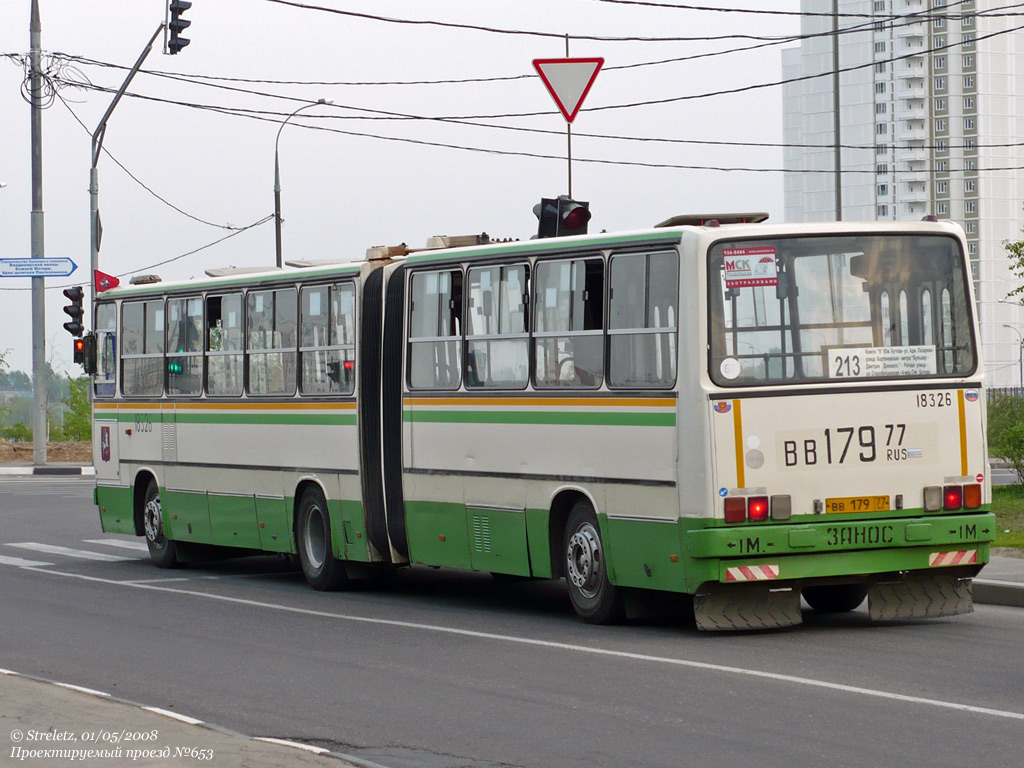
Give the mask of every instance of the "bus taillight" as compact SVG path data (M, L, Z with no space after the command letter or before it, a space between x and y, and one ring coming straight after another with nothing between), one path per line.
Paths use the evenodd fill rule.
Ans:
M746 521L746 499L741 497L725 498L725 519L727 523L737 523Z
M973 484L964 486L964 508L969 509L977 509L981 507L982 502L981 485L977 484Z
M769 515L769 501L767 496L759 496L757 497L751 497L748 502L747 515L749 520L753 522L759 522L767 520Z
M956 485L944 486L943 497L943 509L947 511L958 510L963 507L963 487Z

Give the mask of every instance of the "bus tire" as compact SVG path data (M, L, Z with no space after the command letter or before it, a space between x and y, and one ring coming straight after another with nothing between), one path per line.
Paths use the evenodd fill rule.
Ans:
M802 590L802 596L816 613L839 613L853 611L864 601L868 592L868 586L861 584L844 584L842 585L833 585L806 587Z
M327 503L321 491L315 487L308 487L302 495L299 508L296 532L296 542L301 568L306 579L313 588L322 591L336 590L345 585L348 580L344 562L333 557L330 518Z
M578 616L587 623L598 624L614 623L624 617L624 596L622 590L609 582L606 557L595 513L589 502L576 501L569 514L564 538L565 578L571 603Z
M181 565L176 542L166 538L164 531L162 519L162 508L158 484L154 479L150 479L146 488L143 505L143 524L146 541L151 559L158 568L175 568Z

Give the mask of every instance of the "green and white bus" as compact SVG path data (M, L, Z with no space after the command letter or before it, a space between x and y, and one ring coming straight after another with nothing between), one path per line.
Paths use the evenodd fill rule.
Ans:
M311 586L325 590L404 565L423 564L566 582L573 609L586 621L603 624L623 617L626 598L635 590L691 595L700 629L745 629L788 626L801 622L801 595L814 611L851 611L867 598L873 620L945 616L972 611L971 579L988 560L994 533L986 444L984 381L965 240L958 226L936 222L799 224L733 223L737 218L678 217L650 230L494 243L481 236L467 245L435 237L426 249L374 248L358 263L295 263L288 268L117 288L99 295L93 318L99 358L94 388L96 499L104 531L144 536L156 565L171 568L210 546L296 555Z

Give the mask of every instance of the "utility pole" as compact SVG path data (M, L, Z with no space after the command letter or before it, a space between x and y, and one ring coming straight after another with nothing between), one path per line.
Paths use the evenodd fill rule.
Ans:
M30 26L30 86L31 108L31 172L32 194L31 227L31 258L44 258L44 229L42 195L42 78L40 68L41 44L41 27L38 0L32 0ZM33 460L36 467L47 464L47 387L45 361L45 277L31 277L33 384Z

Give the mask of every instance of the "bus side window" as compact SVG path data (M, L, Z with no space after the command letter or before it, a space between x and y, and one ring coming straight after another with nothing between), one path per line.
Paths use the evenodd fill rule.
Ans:
M297 291L293 288L276 290L250 291L247 296L246 321L247 336L246 355L248 378L248 391L252 394L293 395L296 387L297 326L298 322Z
M678 291L678 260L674 252L648 254L642 253L613 256L610 262L609 385L624 387L672 387L676 379Z
M206 349L207 355L207 374L206 391L209 396L241 396L243 383L242 324L242 293L235 293L222 296L208 296L206 311L207 333Z
M462 287L462 272L453 270L414 273L411 277L409 343L409 387L416 389L459 389L461 378Z
M469 269L468 274L467 356L466 386L517 389L525 389L529 376L529 341L526 324L526 307L528 300L527 265L492 266Z
M122 357L122 387L125 395L146 396L162 396L164 388L164 307L162 298L123 304L121 321Z
M167 392L171 395L200 395L202 390L203 355L203 302L200 296L167 299Z
M117 332L116 317L116 305L111 302L97 304L96 314L96 342L97 362L96 371L93 377L94 387L94 393L96 397L112 397L116 395L117 352L116 347Z
M604 264L601 258L578 259L537 262L534 286L534 334L535 344L534 381L537 388L571 387L600 388L604 378L604 332L603 328Z
M351 394L354 388L354 325L355 321L354 288L352 283L332 286L315 286L302 288L300 314L301 393L306 394Z

